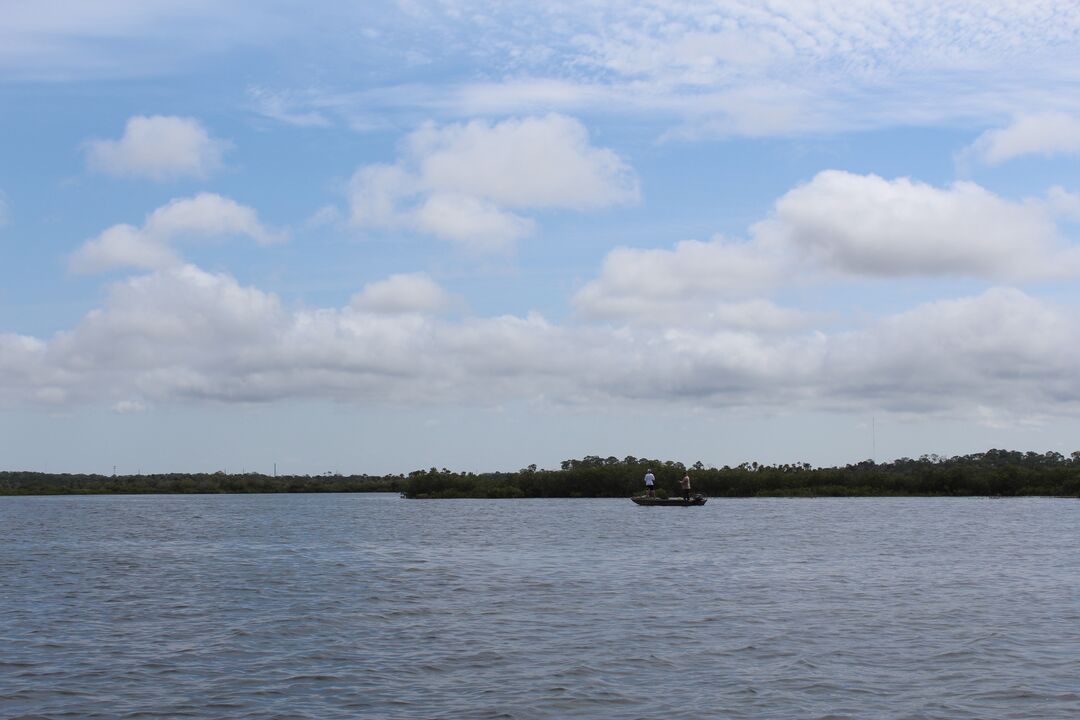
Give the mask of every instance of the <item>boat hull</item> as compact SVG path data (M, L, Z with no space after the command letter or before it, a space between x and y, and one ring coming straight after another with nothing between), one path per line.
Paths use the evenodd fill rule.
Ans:
M665 499L635 496L630 498L635 504L645 506L679 506L684 507L705 505L708 498L699 495L691 497L688 502L682 498L669 498Z

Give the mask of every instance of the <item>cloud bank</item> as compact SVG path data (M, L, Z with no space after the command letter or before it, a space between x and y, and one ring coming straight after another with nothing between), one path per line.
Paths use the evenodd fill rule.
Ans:
M9 403L107 402L121 412L182 398L227 402L269 402L295 397L323 397L345 402L423 404L495 404L518 399L564 405L651 401L709 407L860 409L871 407L899 412L954 412L989 407L1069 413L1080 398L1080 379L1074 371L1075 348L1080 347L1080 315L1010 288L995 288L974 296L928 303L872 321L865 328L827 333L802 329L777 333L695 325L556 325L537 315L450 319L438 316L446 303L444 291L426 275L398 276L366 286L346 307L289 310L275 295L242 285L229 276L184 264L111 284L104 306L88 314L75 328L46 340L12 334L0 335L0 398Z
M89 272L128 266L141 272L109 285L104 303L71 329L47 338L0 334L0 402L7 404L103 403L117 412L135 412L180 399L259 403L309 397L364 404L495 404L512 401L612 407L641 401L694 407L829 410L889 410L900 413L1075 413L1080 383L1072 365L1080 342L1080 313L1000 283L1080 276L1080 264L1056 221L1080 212L1076 196L1056 187L1045 198L1013 202L968 182L940 188L905 178L892 179L832 170L823 172L779 197L768 217L750 227L748 238L680 242L668 249L615 248L572 300L578 316L560 324L537 314L480 317L454 312L464 306L428 273L398 273L359 288L343 307L287 308L276 295L183 261L175 248L186 241L235 235L268 244L281 236L261 224L254 210L218 195L204 194L172 201L149 214L141 226L115 225L87 242L70 258L73 270ZM505 209L546 206L589 207L620 200L637 185L586 181L608 177L596 168L625 168L610 155L577 143L579 166L550 168L549 178L499 184L482 167L483 152L515 135L525 123L430 128L408 139L408 165L378 167L389 208L368 193L362 212L400 214L398 184L436 196L449 187ZM963 296L924 302L904 311L841 320L783 305L782 290L837 282L942 276L972 277L989 286ZM461 176L457 164L475 159L476 175ZM555 182L576 177L575 192ZM558 117L554 127L573 127Z

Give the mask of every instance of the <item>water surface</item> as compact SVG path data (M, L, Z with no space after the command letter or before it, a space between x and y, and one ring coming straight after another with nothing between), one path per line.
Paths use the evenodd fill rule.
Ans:
M702 718L1080 718L1080 564L1076 548L1079 501L1059 499L713 499L702 508L641 508L625 500L405 501L391 495L0 497L0 716L60 718Z

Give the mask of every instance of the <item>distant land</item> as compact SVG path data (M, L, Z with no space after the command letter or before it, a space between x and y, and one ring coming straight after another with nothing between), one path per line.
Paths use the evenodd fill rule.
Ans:
M689 472L694 491L717 497L920 496L1080 496L1080 450L1067 456L1054 452L993 451L953 457L930 455L878 463L869 460L844 466L815 468L805 463L762 465L755 462L720 468L628 456L624 458L592 456L562 462L560 469L538 469L534 464L515 472L460 472L435 468L398 475L269 475L250 473L99 475L0 471L0 495L388 492L399 492L416 499L492 498L624 497L642 492L644 472L653 470L660 495L677 494L678 481Z

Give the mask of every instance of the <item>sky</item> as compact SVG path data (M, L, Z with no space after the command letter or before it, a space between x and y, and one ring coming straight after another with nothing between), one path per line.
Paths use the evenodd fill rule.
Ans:
M868 0L476 2L414 0L302 4L271 1L109 0L94 3L0 0L0 469L69 472L397 473L435 466L465 471L510 470L591 455L648 457L719 466L751 461L824 465L1006 449L1073 452L1080 443L1080 7L1065 1Z

